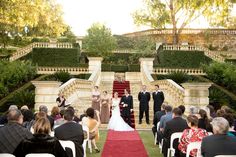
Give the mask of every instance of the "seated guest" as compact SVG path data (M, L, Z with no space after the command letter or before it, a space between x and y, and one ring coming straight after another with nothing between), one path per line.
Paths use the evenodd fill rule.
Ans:
M173 112L173 119L167 122L166 123L166 127L164 129L164 135L163 133L164 138L163 147L163 151L164 157L168 156L167 155L167 151L170 146L170 139L172 134L176 132L184 132L182 131L188 128L188 126L186 120L185 120L181 117L182 113L182 111L178 108L174 108L172 112ZM178 146L178 140L175 140L173 144L173 148L175 149L175 156L181 156L179 155Z
M213 119L211 123L212 125L214 135L208 136L202 139L201 152L204 157L213 157L217 155L236 155L236 148L235 150L236 142L236 138L231 136L228 136L227 133L229 129L229 124L227 120L225 118L221 117L217 117Z
M54 123L54 119L50 116L48 114L48 110L47 106L43 105L42 104L39 108L39 112L45 112L50 123L51 127L51 129L53 129Z
M87 116L88 118L86 122L88 123L86 125L89 129L89 139L92 140L92 144L94 145L95 149L95 150L97 153L100 152L100 151L97 146L96 144L96 140L98 140L99 136L99 132L98 128L100 124L100 118L99 113L96 109L96 111L92 108L88 108L86 111ZM95 111L98 118L98 122L95 118Z
M216 116L215 110L213 106L211 105L207 105L208 109L209 107L210 112L210 116L213 118L217 117Z
M7 112L4 113L0 118L0 125L4 125L8 123L7 117L8 113L10 110L15 110L19 108L15 105L10 105L10 106Z
M153 122L153 126L152 129L154 136L157 131L157 123L160 122L161 117L166 114L165 111L165 104L163 103L161 107L161 111L157 111L154 116Z
M200 108L199 113L200 117L198 123L198 128L200 128L204 129L208 132L212 132L212 129L209 118L208 119L207 112L205 110L201 109Z
M18 146L14 152L13 154L17 157L24 157L28 154L33 153L47 153L52 154L56 157L67 157L67 155L63 148L58 140L54 138L49 135L51 130L50 125L50 123L48 119L44 117L45 118L41 118L36 121L33 127L35 132L32 138L23 140Z
M68 109L64 111L64 119L65 123L55 129L55 137L60 140L69 140L74 142L75 143L76 151L76 157L81 157L84 155L83 150L82 144L83 144L84 137L83 130L81 125L73 121L74 113L72 110Z
M59 107L55 106L54 106L51 111L51 116L54 120L55 121L62 118L60 114L60 110Z
M190 109L190 113L188 114L195 115L199 118L201 116L197 113L199 113L199 108L195 106L191 106Z
M187 123L190 128L191 129L185 129L179 143L178 148L180 151L180 156L181 156L185 157L186 155L187 147L189 143L194 142L198 142L202 141L203 138L208 135L207 131L204 129L198 128L198 117L197 117L194 115L189 115L187 118ZM196 157L197 155L197 150L195 149L191 151L190 154L192 157Z
M231 136L235 136L236 138L236 131L234 129L234 118L233 114L229 113L225 113L223 116L229 123L229 132L228 130L227 135Z
M76 113L74 108L71 106L70 106L66 109L71 109L74 113L73 122L74 120L77 124L80 120L81 119L77 117L75 113Z
M0 128L0 153L10 153L12 154L21 141L26 138L31 138L32 136L32 135L27 129L22 126L23 121L23 117L19 109L11 109L8 113L7 117L8 121L8 123L4 126Z
M182 115L184 115L185 110L185 106L183 105L179 105L178 108L182 111Z
M21 111L23 116L23 124L22 124L25 128L29 128L31 126L31 122L34 118L34 115L32 111L28 109L29 108L25 105L21 107Z
M34 133L34 127L33 127L36 121L41 118L47 118L47 116L45 112L39 112L35 114L35 119L30 122L30 126L31 126L29 129L31 133ZM28 128L27 127L27 129L28 129Z

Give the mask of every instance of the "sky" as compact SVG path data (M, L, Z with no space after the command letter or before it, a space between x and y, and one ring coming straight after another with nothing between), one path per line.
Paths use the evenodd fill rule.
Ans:
M134 25L133 19L131 13L137 9L142 7L142 0L57 0L59 4L61 4L63 8L64 14L64 19L66 23L72 27L72 31L77 35L81 36L86 34L87 29L91 27L92 24L97 22L102 23L106 25L106 27L110 28L113 34L122 34L139 30L142 30L148 27L142 27L138 28L138 27Z
M150 28L145 26L139 27L135 25L131 14L137 9L142 8L143 4L143 0L57 0L58 3L62 5L64 14L64 19L67 24L71 26L73 32L78 36L82 36L86 35L87 29L89 29L93 23L99 22L100 23L105 24L106 27L110 28L113 34L121 34L138 31ZM203 19L201 19L196 21L189 26L192 28L208 28L209 26L207 22ZM236 16L236 4L233 15L234 13Z

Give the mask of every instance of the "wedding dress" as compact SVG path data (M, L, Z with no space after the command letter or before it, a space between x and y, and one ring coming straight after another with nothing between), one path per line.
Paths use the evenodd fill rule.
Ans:
M120 115L119 102L120 104L120 98L113 98L112 101L112 115L109 121L108 125L108 129L114 130L117 131L133 131L134 129L127 124Z

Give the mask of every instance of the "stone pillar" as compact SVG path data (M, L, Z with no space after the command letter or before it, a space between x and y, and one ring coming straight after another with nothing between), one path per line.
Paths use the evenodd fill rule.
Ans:
M142 73L142 67L145 66L146 66L148 71L151 73L153 73L153 64L154 58L141 58L139 59L140 63L140 70Z
M34 107L37 112L38 110L40 105L45 105L47 106L49 111L51 110L53 106L57 106L56 99L58 97L59 89L61 82L53 81L32 81L32 84L36 87L35 92L35 107Z
M103 58L101 57L88 57L89 63L89 73L91 73L95 71L95 69L96 71L98 67L101 71L101 66Z
M50 40L49 47L52 48L56 48L57 46L57 39L53 38L50 38Z
M211 83L203 82L201 83L183 83L182 85L184 88L184 104L186 108L186 114L188 114L191 106L197 106L199 108L203 107L207 105L209 105L209 87L213 84Z

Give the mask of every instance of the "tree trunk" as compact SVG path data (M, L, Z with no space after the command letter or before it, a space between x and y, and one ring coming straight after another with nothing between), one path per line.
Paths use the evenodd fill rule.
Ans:
M173 28L172 39L174 45L177 45L179 41L179 34L177 32L177 28Z
M177 27L176 16L175 18L176 15L174 9L174 5L173 7L174 3L173 5L173 0L170 0L170 6L169 6L171 13L171 18L173 27L172 30L172 43L174 44L178 44L178 36Z

